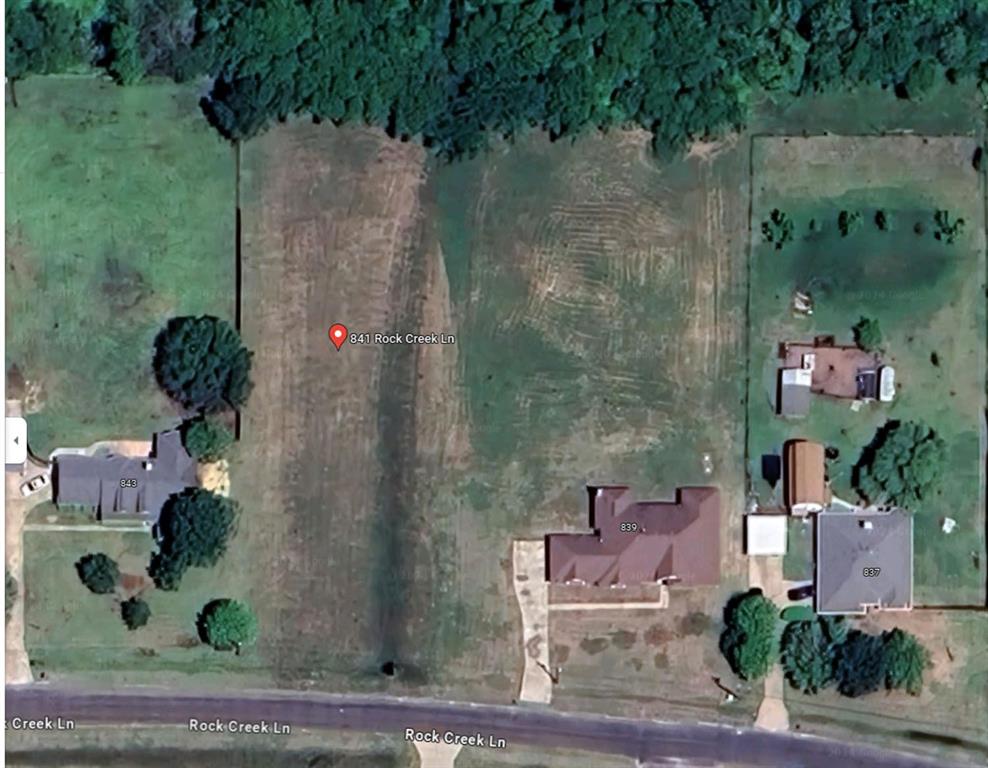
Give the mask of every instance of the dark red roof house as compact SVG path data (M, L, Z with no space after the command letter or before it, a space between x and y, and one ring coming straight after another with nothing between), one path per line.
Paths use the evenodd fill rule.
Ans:
M718 489L711 487L686 487L677 489L675 501L634 501L627 486L588 487L592 533L561 533L546 535L546 580L555 583L616 587L664 581L685 586L716 585L720 579L720 501Z

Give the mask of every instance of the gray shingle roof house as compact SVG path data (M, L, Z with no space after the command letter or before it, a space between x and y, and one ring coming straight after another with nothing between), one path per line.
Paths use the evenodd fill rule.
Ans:
M816 521L816 585L815 590L816 612L826 614L865 614L869 608L908 610L913 606L913 520L911 515L901 510L878 513L852 513L825 511L818 514Z
M55 457L52 475L54 500L58 506L83 506L95 509L99 518L104 521L138 520L149 523L156 523L167 498L197 483L195 460L186 452L177 429L155 434L152 452L148 457L130 457L111 454L94 456L67 454Z

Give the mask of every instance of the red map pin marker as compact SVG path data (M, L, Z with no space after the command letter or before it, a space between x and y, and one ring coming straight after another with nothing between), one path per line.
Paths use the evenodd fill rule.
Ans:
M338 323L331 326L329 330L329 336L330 340L335 346L338 352L348 336L348 329L343 325Z

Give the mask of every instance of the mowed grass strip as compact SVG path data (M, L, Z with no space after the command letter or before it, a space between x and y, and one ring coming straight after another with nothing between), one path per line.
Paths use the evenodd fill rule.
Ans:
M926 421L947 441L948 457L941 489L915 511L915 597L917 604L972 604L984 601L985 567L981 431L985 401L984 226L981 177L970 164L977 141L967 138L884 137L755 138L753 150L754 187L751 265L751 373L749 399L749 469L764 504L776 497L760 476L762 454L780 451L784 440L801 436L820 441L840 451L828 467L834 490L841 497L854 501L853 467L879 427L890 419ZM883 332L883 361L894 366L899 390L892 404L871 403L852 413L849 401L814 396L808 418L785 420L773 414L779 342L812 338L818 334L833 334L839 343L852 343L852 327L863 315L877 319ZM777 250L763 239L759 226L776 207L795 221L795 241ZM938 208L965 219L965 233L952 245L934 239L933 215ZM841 210L860 211L864 222L854 234L842 236L836 223ZM797 316L790 307L795 289L813 294L813 316ZM879 208L892 216L892 230L880 231L874 220ZM948 535L940 530L945 517L957 520L957 528ZM797 160L804 171L791 173Z
M147 531L102 530L71 530L29 531L24 533L25 641L36 679L43 672L48 679L90 679L97 673L101 680L120 682L157 682L192 675L205 682L214 674L237 672L244 683L268 680L256 653L250 648L240 655L217 652L198 641L196 619L203 605L217 597L245 598L245 574L232 572L238 562L225 557L214 569L190 569L178 591L168 592L156 589L145 572L155 544ZM114 594L93 594L81 583L74 564L89 553L105 553L118 563L122 582ZM120 617L120 601L136 595L147 601L153 614L145 628L129 631Z
M159 393L150 368L153 338L172 315L207 312L232 319L235 302L235 167L231 148L201 119L195 86L156 82L125 88L87 77L30 78L17 84L18 108L8 106L6 119L7 219L7 367L15 365L27 384L26 391L29 414L29 437L33 451L43 454L58 446L84 445L108 437L144 437L175 418L173 406Z

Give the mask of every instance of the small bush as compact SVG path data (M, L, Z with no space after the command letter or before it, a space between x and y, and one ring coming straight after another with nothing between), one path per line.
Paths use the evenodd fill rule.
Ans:
M842 237L847 237L855 233L862 226L862 214L858 211L851 211L843 210L839 212L838 221L838 227Z
M878 319L866 317L861 317L858 322L853 327L853 333L856 344L862 349L866 351L874 351L880 348L882 341L882 332Z
M115 561L103 553L87 554L76 563L77 571L82 582L91 591L100 595L112 592L119 583L120 576L119 569Z
M133 597L121 604L121 616L128 629L133 631L144 626L148 623L151 613L150 607L144 600Z
M778 209L773 209L768 220L761 223L761 231L766 242L774 244L775 250L781 250L783 246L794 239L794 223L788 215Z
M233 443L233 435L226 427L212 419L198 418L184 423L182 427L183 442L190 455L199 460L208 462L221 460Z
M254 643L257 635L257 619L251 608L245 603L229 599L218 599L206 605L199 617L199 628L201 638L217 650L238 650Z

